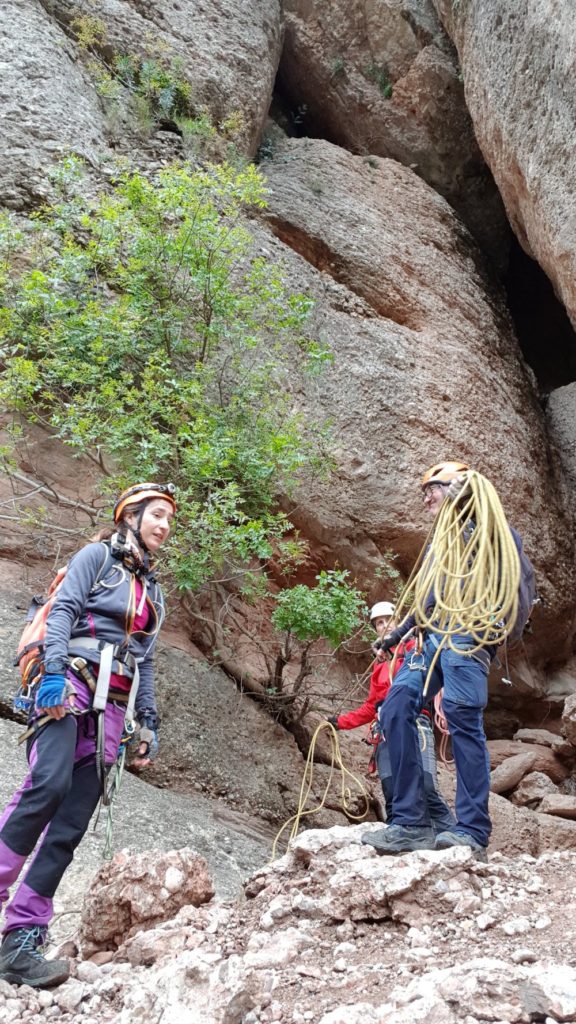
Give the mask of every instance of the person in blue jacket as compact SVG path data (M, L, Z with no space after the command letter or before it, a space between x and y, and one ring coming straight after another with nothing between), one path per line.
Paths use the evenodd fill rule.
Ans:
M435 835L429 825L416 726L416 718L420 710L425 679L439 644L440 637L429 630L425 636L422 654L415 659L407 659L396 676L389 694L381 709L381 725L386 738L392 769L393 785L392 810L388 829L364 836L362 842L374 846L381 854L392 854L421 849L444 849L454 846L470 846L478 859L485 859L491 830L489 811L490 764L483 724L483 710L487 703L489 667L496 650L488 647L469 652L476 646L474 639L464 634L452 640L458 650L442 649L429 685L428 698L444 687L442 706L450 733L457 781L455 807L457 823L455 827ZM442 462L430 468L422 479L423 500L428 513L435 518L446 498L457 499L460 485L460 475L470 468L462 462ZM382 650L391 650L415 625L415 617L408 617L382 641ZM530 564L523 554L520 536L511 529L520 557ZM435 603L432 594L430 613Z
M0 956L0 979L19 985L49 987L65 981L70 973L67 960L47 961L41 952L53 911L53 897L105 788L107 769L115 763L125 727L134 717L140 726L142 764L156 755L158 726L152 654L164 616L164 601L152 567L155 553L169 536L176 508L173 485L146 483L133 486L121 495L114 507L115 531L109 541L89 543L73 556L46 622L43 672L37 685L28 731L28 775L0 817L0 905L7 900L9 888L17 881L30 854L37 848L6 909Z

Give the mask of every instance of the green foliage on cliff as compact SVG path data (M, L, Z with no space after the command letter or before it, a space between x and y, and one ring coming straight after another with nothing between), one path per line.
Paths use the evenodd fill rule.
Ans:
M301 418L286 387L295 366L314 372L330 356L306 334L312 299L287 289L282 267L259 253L242 217L247 209L265 206L264 180L252 165L239 172L226 164L192 171L183 165L165 169L154 182L135 172L120 177L109 192L87 200L82 168L71 159L59 170L60 201L37 217L29 231L19 231L7 216L1 221L0 314L1 403L7 410L51 427L66 444L98 461L106 469L108 494L138 479L171 479L178 485L180 510L171 561L179 586L195 590L219 574L232 575L251 563L282 552L287 524L274 499L279 488L286 490L304 466L309 472L320 463L321 431Z
M185 143L201 146L211 140L226 142L231 147L244 128L244 119L241 111L235 110L215 125L208 110L196 102L191 85L185 74L185 63L181 57L171 52L166 43L149 33L140 41L140 53L114 52L105 21L97 16L81 14L71 20L70 27L84 63L103 102L112 131L128 114L128 124L140 134L149 135L155 127L169 125L180 133Z
M292 634L301 641L307 644L326 637L334 649L359 628L366 608L363 595L348 582L350 574L344 570L321 571L316 578L316 586L297 585L276 595L277 606L271 618L276 629Z
M384 66L373 63L364 69L365 77L375 83L380 91L383 97L387 99L391 98L393 91L393 87L388 75L386 68Z

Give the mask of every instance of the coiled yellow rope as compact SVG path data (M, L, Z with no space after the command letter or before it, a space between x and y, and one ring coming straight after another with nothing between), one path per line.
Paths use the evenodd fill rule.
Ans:
M341 807L348 818L357 821L363 821L369 810L369 796L361 780L346 768L342 760L337 732L330 722L323 721L317 727L312 737L308 753L299 795L298 808L296 814L286 821L276 835L272 848L271 859L276 858L279 840L286 830L290 828L288 842L297 835L302 818L309 816L319 811L324 807L335 769L339 769L341 773ZM312 790L314 767L315 746L320 732L325 729L329 730L331 745L331 758L329 775L320 801L316 806L306 809L306 804ZM355 783L365 803L365 809L360 816L351 812L351 788L346 783L347 777Z
M472 645L466 652L472 654L487 646L497 646L505 641L517 618L520 577L520 561L517 548L496 490L483 475L474 470L462 474L463 482L462 496L444 501L411 575L397 604L396 621L414 614L418 628L431 631L442 638L429 670L426 687L442 647L458 651L454 638L464 635L471 637ZM430 607L431 593L435 599Z

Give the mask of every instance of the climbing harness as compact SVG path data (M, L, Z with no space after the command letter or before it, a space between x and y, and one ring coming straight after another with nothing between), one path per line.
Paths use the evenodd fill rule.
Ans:
M116 645L92 638L74 638L70 645L75 649L83 649L88 652L98 651L100 656L98 676L94 677L86 658L76 656L71 659L70 666L84 681L93 694L91 710L96 719L96 767L102 790L102 802L105 807L110 803L107 781L105 723L105 710L108 701L126 704L125 725L134 729L134 716L135 702L139 684L139 670L137 660L128 652ZM110 687L110 675L120 666L124 667L124 675L127 667L132 673L131 689L128 693Z
M283 824L276 836L272 847L271 860L276 859L279 840L286 830L290 829L288 841L296 837L302 819L320 811L325 804L335 770L341 770L341 806L344 813L351 820L362 821L368 813L370 804L369 796L360 779L346 768L342 760L337 731L331 723L324 721L318 725L311 739L301 785L297 812ZM314 757L316 744L319 735L323 729L328 729L331 746L330 772L320 801L315 807L305 808L312 789ZM351 810L351 789L346 783L347 777L355 783L361 796L365 803L365 809L361 815L354 814Z

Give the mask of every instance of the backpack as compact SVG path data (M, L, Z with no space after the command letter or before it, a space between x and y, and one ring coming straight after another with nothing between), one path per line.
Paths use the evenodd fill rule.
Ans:
M518 591L518 610L516 619L509 632L507 642L514 645L520 641L529 623L533 606L537 599L534 567L524 550L520 539L516 533L515 537L518 549L520 564L520 581Z
M35 595L32 599L26 618L26 622L19 641L14 665L19 669L21 680L20 688L14 699L14 707L18 710L28 710L32 701L32 688L41 678L43 667L43 654L47 620L68 571L68 564L60 568L51 583L46 596ZM108 544L101 542L104 550L104 557L93 585L92 590L97 586L107 573L114 561Z

